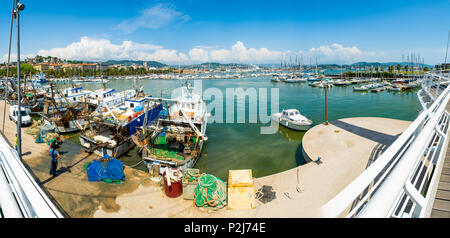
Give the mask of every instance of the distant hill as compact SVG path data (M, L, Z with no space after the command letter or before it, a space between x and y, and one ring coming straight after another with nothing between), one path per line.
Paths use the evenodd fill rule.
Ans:
M205 63L189 65L182 66L185 68L209 68L213 69L223 67L240 66L248 66L248 64L236 63L224 63L226 64L215 62L205 62Z
M403 66L405 65L409 65L409 63L403 62L388 62L384 63L376 62L359 62L349 65L351 66L364 67L368 67L372 66L374 67L379 66L377 67L384 66L382 67L390 66L394 66L399 64ZM424 64L424 66L429 67L433 67L435 66L431 65Z
M102 63L108 66L110 65L121 64L126 66L130 66L135 64L138 65L142 65L146 62L148 67L154 67L158 68L167 67L168 65L155 61L142 61L128 60L109 60Z

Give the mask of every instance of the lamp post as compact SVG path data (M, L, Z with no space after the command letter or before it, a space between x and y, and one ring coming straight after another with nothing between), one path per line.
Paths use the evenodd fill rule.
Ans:
M14 15L17 20L17 82L18 86L17 88L18 104L17 135L17 150L19 157L20 159L22 154L21 137L21 129L22 117L21 102L20 71L20 11L22 11L25 9L25 5L21 3L17 0L16 5L15 13Z

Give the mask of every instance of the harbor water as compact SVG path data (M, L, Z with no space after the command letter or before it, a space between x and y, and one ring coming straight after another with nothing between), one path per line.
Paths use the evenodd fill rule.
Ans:
M248 113L249 100L247 97L245 106L246 118L245 123L217 123L209 123L207 129L208 139L203 148L202 154L196 165L202 172L213 174L223 179L227 178L229 169L252 169L254 178L281 172L305 163L302 154L301 142L305 132L298 132L282 127L274 134L260 134L260 128L271 123L250 123ZM347 87L334 87L328 89L328 120L330 121L341 118L356 117L384 117L411 121L416 118L420 109L420 104L417 98L416 91L394 92L383 91L378 93L364 92L354 92L352 85ZM214 79L202 80L202 89L215 88L220 90L225 100L227 88L237 89L241 87L244 91L252 87L258 92L260 88L266 88L268 92L268 99L267 106L270 110L270 88L279 88L279 110L291 108L299 109L300 113L313 121L313 126L325 121L324 89L309 86L305 83L279 83L271 82L271 77L262 77L258 78L222 79ZM137 80L115 79L108 82L106 86L119 91L142 86L145 93L150 94L154 97L170 97L172 90L181 86L186 81L173 79L167 80ZM134 149L120 159L127 165L134 165L141 160ZM90 90L102 88L100 83L82 83L83 87ZM236 97L233 110L236 118L237 110L244 110L244 108L238 108ZM145 170L145 166L141 163L136 168ZM76 142L76 136L72 135L70 140ZM231 109L226 107L224 99L224 112Z

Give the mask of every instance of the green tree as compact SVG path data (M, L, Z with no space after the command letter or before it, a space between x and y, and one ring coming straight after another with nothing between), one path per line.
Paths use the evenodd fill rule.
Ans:
M394 70L394 66L390 65L388 68L388 72L393 72Z

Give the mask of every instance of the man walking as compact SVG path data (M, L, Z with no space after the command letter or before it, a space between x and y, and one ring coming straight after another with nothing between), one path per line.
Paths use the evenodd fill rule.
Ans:
M58 162L58 159L61 157L59 153L56 149L56 144L54 141L50 146L50 150L51 163L51 167L49 173L50 175L54 176L56 175L56 171Z

